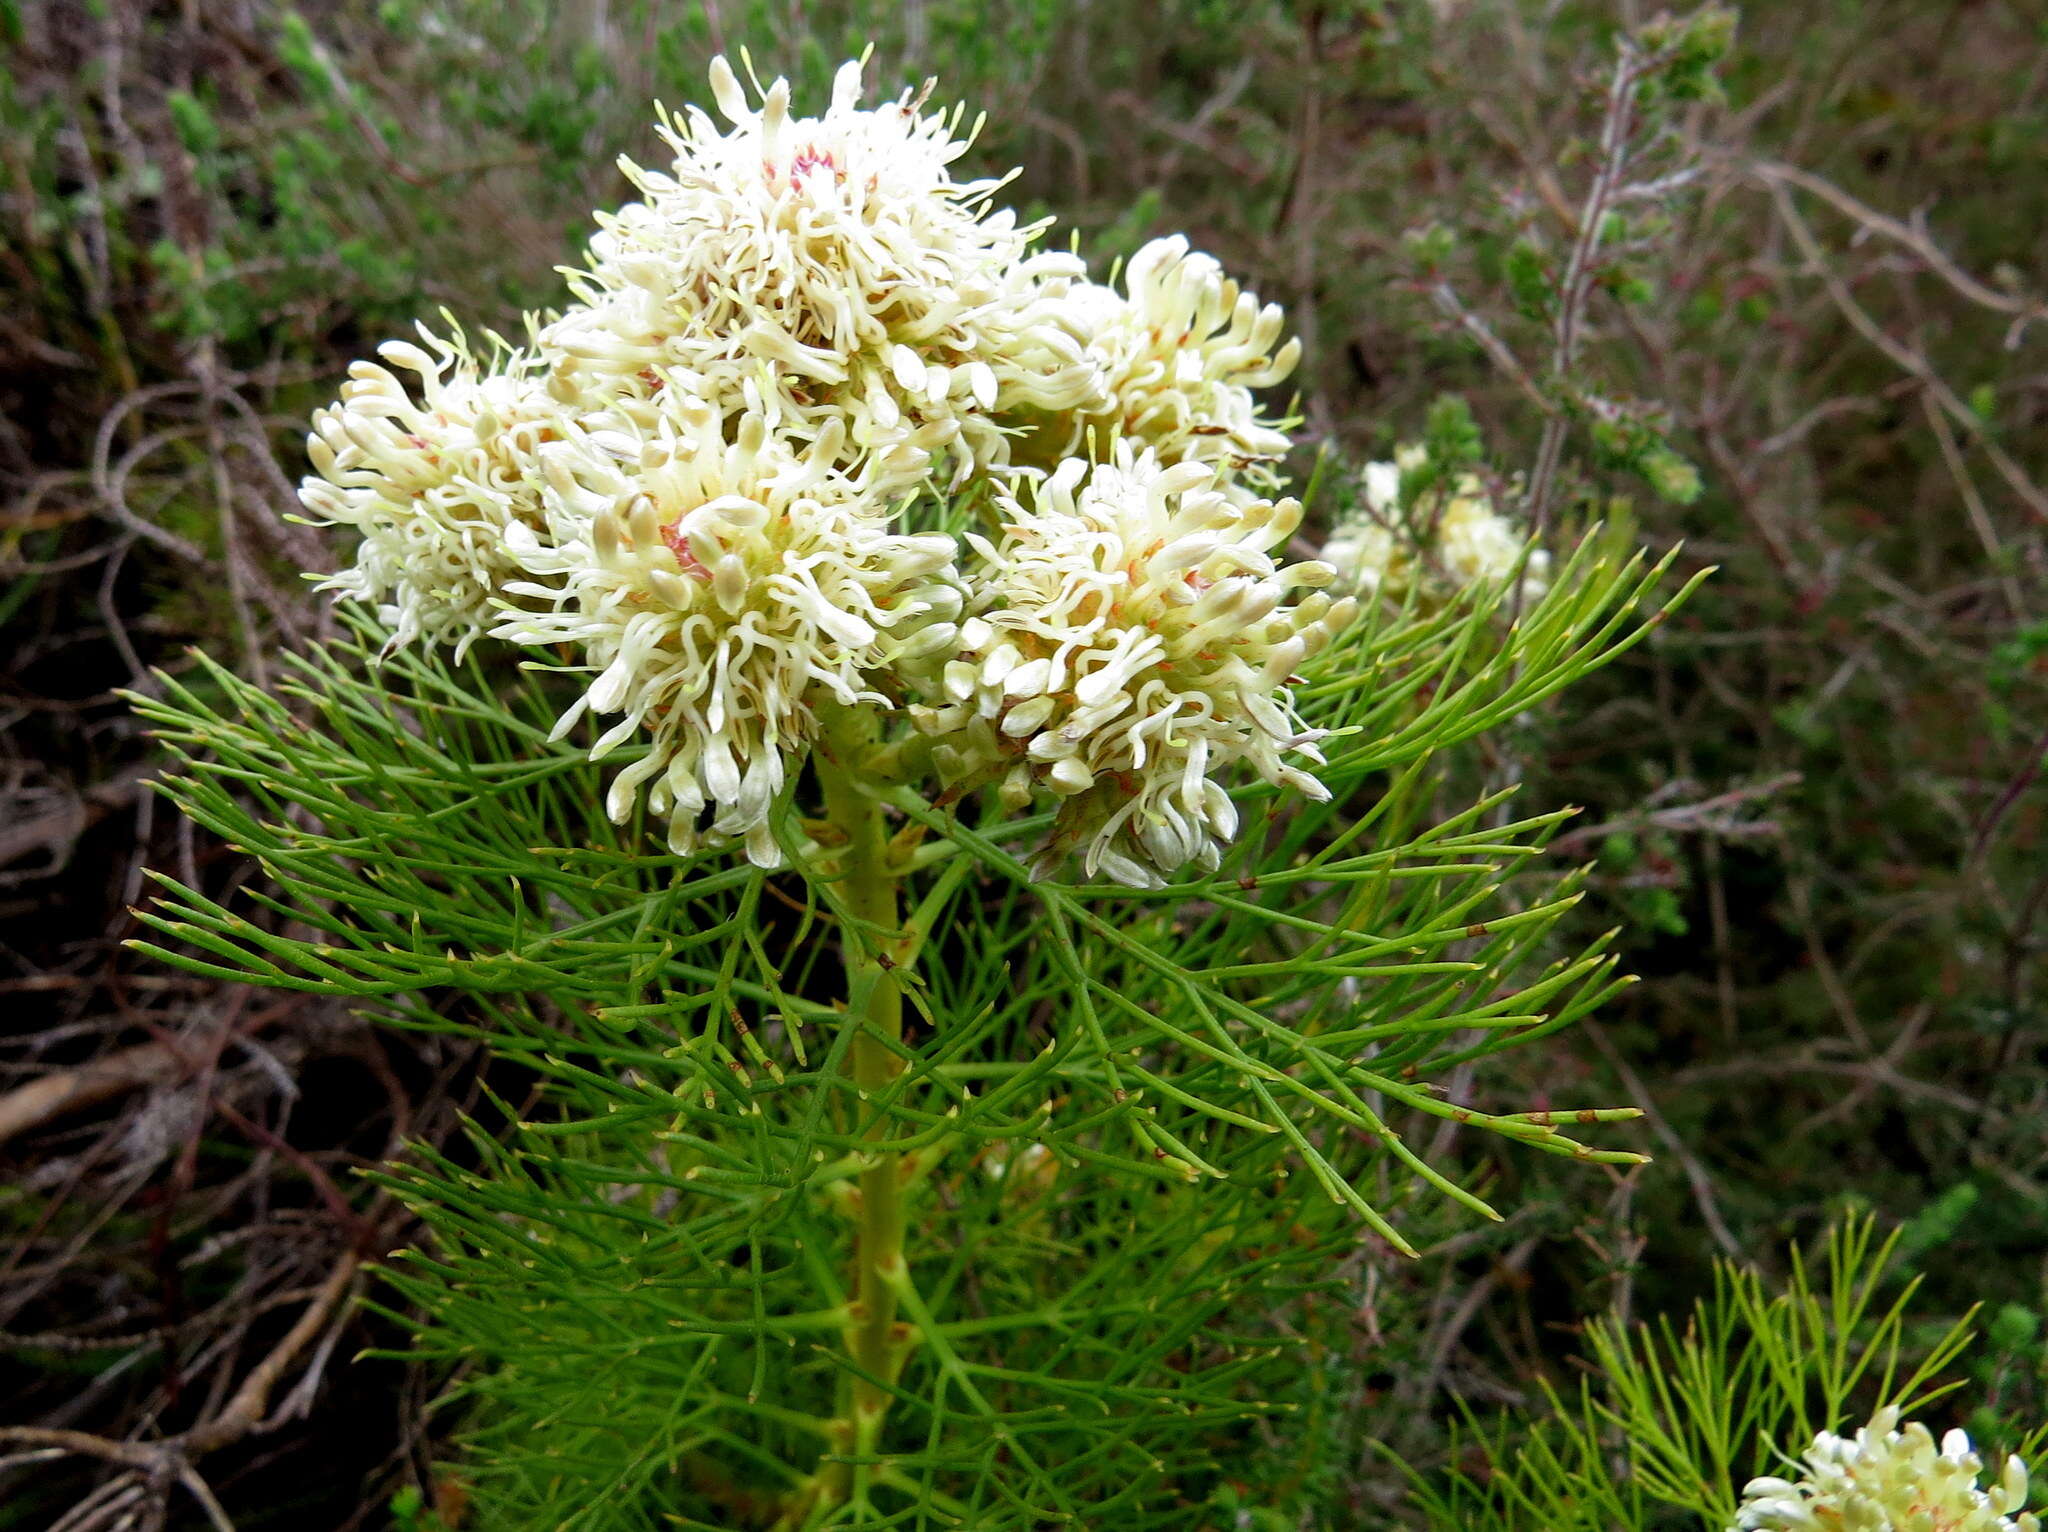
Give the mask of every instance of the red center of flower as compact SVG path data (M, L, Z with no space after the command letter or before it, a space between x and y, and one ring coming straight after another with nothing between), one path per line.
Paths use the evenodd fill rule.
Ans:
M661 530L662 540L676 558L684 575L700 580L709 580L711 576L709 569L696 557L689 546L687 538L681 534L678 522L666 525Z
M791 159L788 172L788 179L792 185L799 186L812 174L823 171L835 177L843 175L831 153L815 146L806 146Z

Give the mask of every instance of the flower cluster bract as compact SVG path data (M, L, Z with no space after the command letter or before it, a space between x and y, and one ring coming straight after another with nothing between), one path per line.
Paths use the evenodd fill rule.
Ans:
M1224 786L1236 771L1318 797L1316 732L1302 725L1289 689L1356 609L1326 562L1284 560L1302 508L1276 494L1288 423L1266 414L1253 391L1283 381L1300 354L1282 318L1179 237L1145 245L1110 285L1090 282L1078 257L1034 249L1043 229L993 205L1003 180L961 178L961 112L927 113L927 90L863 108L860 64L842 67L822 115L794 116L786 81L748 90L721 59L710 85L722 122L697 109L661 121L667 169L623 165L640 199L600 219L564 310L478 357L460 335L385 344L316 418L303 504L362 535L355 563L324 586L377 606L397 645L421 640L466 650L480 635L568 657L590 679L557 732L597 719L592 757L620 754L607 811L622 822L644 802L678 852L731 843L764 867L781 863L776 811L829 705L903 712L944 790L992 788L1014 809L1040 798L1058 807L1042 873L1079 854L1085 872L1150 885L1183 867L1214 868L1239 816Z
M2039 1532L2038 1519L2023 1510L2028 1494L2028 1472L2018 1456L2008 1458L1994 1487L1986 1491L1977 1484L1984 1465L1962 1430L1951 1430L1937 1443L1928 1428L1917 1421L1899 1425L1900 1410L1887 1406L1851 1438L1821 1432L1804 1454L1804 1470L1796 1480L1767 1476L1749 1482L1735 1528L1729 1532Z

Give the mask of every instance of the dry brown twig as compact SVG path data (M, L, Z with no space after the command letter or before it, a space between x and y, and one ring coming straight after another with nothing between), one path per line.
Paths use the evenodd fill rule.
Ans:
M1748 162L1747 173L1766 182L1789 184L1816 195L1867 229L1902 245L1966 300L1984 308L2014 316L2014 322L2005 336L2005 349L2016 349L2029 323L2048 322L2048 301L2012 292L2001 292L1982 283L1951 258L1916 221L1911 226L1868 206L1826 179L1778 161L1761 159Z
M125 1470L110 1486L103 1486L65 1518L65 1526L109 1529L162 1523L170 1484L179 1484L201 1505L215 1529L233 1532L231 1521L195 1468L194 1460L277 1427L307 1395L302 1382L276 1416L268 1414L270 1398L292 1363L329 1327L342 1321L345 1302L360 1273L361 1257L352 1251L342 1257L290 1330L250 1372L224 1408L179 1435L155 1441L122 1441L74 1430L31 1426L0 1426L0 1445L16 1445L36 1452L97 1458ZM316 1350L315 1366L322 1364L331 1346ZM141 1495L125 1493L131 1487L140 1488ZM78 1516L92 1507L86 1520Z
M1656 1107L1656 1093L1650 1091L1598 1023L1588 1020L1584 1026L1585 1033L1615 1070L1633 1103L1642 1109L1647 1124L1681 1167L1705 1224L1720 1249L1733 1260L1746 1254L1721 1212L1708 1169Z
M1608 207L1623 186L1629 159L1635 98L1645 65L1632 47L1624 46L1611 78L1599 141L1599 166L1576 221L1573 241L1564 276L1559 282L1550 373L1559 384L1569 376L1577 356L1584 316L1592 295L1592 280ZM1562 412L1552 412L1546 420L1526 498L1530 519L1540 532L1548 528L1551 498L1570 424Z
M152 1042L123 1050L77 1068L56 1071L18 1087L0 1098L0 1144L44 1125L60 1117L106 1101L155 1079L175 1062L175 1055L165 1044Z
M1797 786L1802 779L1798 772L1785 772L1759 783L1742 786L1689 803L1656 808L1654 799L1642 809L1616 819L1579 827L1557 837L1548 848L1554 855L1580 856L1592 845L1612 835L1650 828L1676 833L1696 833L1727 839L1751 839L1779 834L1779 826L1770 820L1750 817L1751 809Z
M1867 341L1901 369L1919 381L1949 419L1962 428L2036 520L2048 524L2048 496L1988 432L1974 410L1958 396L1921 352L1894 337L1855 299L1811 227L1795 205L1783 178L1759 176L1769 191L1777 217L1798 248L1809 271L1819 278L1838 313Z

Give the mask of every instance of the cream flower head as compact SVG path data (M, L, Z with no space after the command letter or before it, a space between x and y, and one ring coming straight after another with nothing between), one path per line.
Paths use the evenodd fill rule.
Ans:
M1042 228L989 205L1006 178L959 181L951 168L972 140L958 135L960 112L928 116L910 92L873 110L860 108L861 64L842 66L822 117L792 118L788 82L776 79L755 106L723 58L711 66L712 91L729 130L696 108L661 125L675 162L667 173L621 163L643 198L600 220L585 272L570 274L581 304L542 334L563 395L646 393L664 372L690 375L693 392L726 410L759 414L774 430L811 437L838 420L856 448L884 446L902 432L948 420L962 424L959 474L1004 457L1006 440L986 419L999 408L1066 408L1087 395L1095 374L1049 305L1082 266L1066 254L1027 254Z
M1098 367L1100 378L1096 393L1080 407L1036 421L1020 454L1034 460L1051 460L1103 450L1116 440L1129 439L1151 449L1165 462L1198 461L1270 480L1267 464L1288 452L1291 440L1279 424L1261 414L1254 390L1281 382L1294 370L1302 350L1298 338L1282 342L1283 309L1242 290L1214 257L1191 249L1184 236L1150 241L1133 256L1122 273L1125 291L1083 282L1068 289L1060 309Z
M1399 492L1402 474L1421 464L1423 448L1410 445L1397 450L1394 461L1368 463L1362 475L1364 505L1333 531L1320 556L1337 570L1337 584L1364 597L1381 596L1399 604L1419 585L1425 595L1440 596L1482 583L1507 582L1519 566L1522 601L1539 598L1548 588L1549 552L1530 548L1528 536L1494 505L1482 482L1473 474L1460 475L1447 494L1433 495L1420 506L1403 508Z
M324 524L346 524L363 534L353 566L321 581L319 588L374 604L397 646L418 638L455 644L458 656L498 617L493 605L503 584L521 571L507 538L536 532L545 524L538 454L543 446L574 434L573 420L545 389L528 355L511 352L486 374L461 342L422 332L438 356L406 341L386 342L378 354L420 380L417 401L391 369L364 360L353 364L338 403L315 412L307 448L316 473L303 481L299 498Z
M1508 580L1520 563L1523 598L1532 599L1548 588L1549 553L1543 549L1528 550L1526 564L1521 563L1529 540L1507 517L1496 511L1476 477L1465 476L1437 519L1434 527L1436 555L1449 577L1460 585Z
M781 865L768 814L790 768L813 737L815 699L884 703L871 678L903 646L899 628L948 643L953 630L931 621L933 601L946 601L955 542L946 536L891 533L879 485L903 476L903 464L875 466L856 479L843 470L839 429L829 423L801 456L752 415L741 418L730 443L718 412L678 400L660 432L637 446L604 434L544 455L554 543L529 550L529 567L560 584L513 584L512 594L554 600L552 612L509 612L493 635L530 646L573 642L597 677L555 727L559 739L586 713L623 715L592 745L593 760L644 734L647 752L617 774L606 807L615 822L627 819L643 784L651 813L668 818L668 841L677 854L738 839L757 866Z
M1850 1439L1821 1432L1804 1454L1804 1470L1796 1480L1763 1476L1748 1483L1733 1532L2039 1532L2038 1519L2025 1511L2029 1474L2019 1458L2009 1456L1993 1489L1979 1489L1977 1480L1984 1465L1962 1430L1950 1430L1937 1445L1928 1427L1914 1421L1899 1427L1899 1409L1886 1406Z
M1005 797L1019 807L1041 786L1061 800L1055 832L1036 869L1048 874L1078 848L1086 872L1145 887L1188 864L1212 870L1237 827L1237 810L1218 779L1243 762L1264 780L1322 800L1328 789L1286 757L1318 764L1317 731L1302 727L1287 690L1298 666L1323 648L1356 608L1315 590L1332 575L1323 563L1280 564L1273 556L1301 519L1299 502L1241 501L1225 494L1212 467L1201 462L1163 465L1155 454L1122 442L1106 464L1069 460L1032 490L1030 506L1005 499L1000 543L969 535L981 561L969 574L979 599L960 633L961 653L943 669L941 704L913 710L920 727L942 739L933 752L942 775L960 784L1001 776Z

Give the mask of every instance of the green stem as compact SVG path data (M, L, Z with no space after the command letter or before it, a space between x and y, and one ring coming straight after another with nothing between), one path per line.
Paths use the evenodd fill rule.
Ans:
M845 1024L853 1028L849 1066L861 1103L872 1102L890 1088L900 1073L903 999L897 971L911 957L907 935L901 928L899 875L881 802L865 789L878 748L877 721L867 710L829 709L813 761L822 789L826 820L843 840L826 850L837 862L836 888L848 998ZM860 1460L876 1458L893 1385L910 1350L908 1331L897 1319L899 1298L907 1273L904 1255L903 1156L891 1146L887 1119L876 1111L861 1133L874 1146L859 1177L853 1292L845 1344L856 1369L834 1432L840 1451ZM847 1463L828 1464L796 1498L781 1524L798 1527L818 1508L842 1502L871 1476Z

